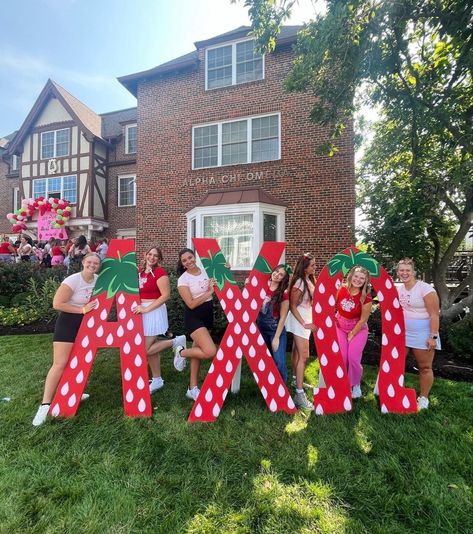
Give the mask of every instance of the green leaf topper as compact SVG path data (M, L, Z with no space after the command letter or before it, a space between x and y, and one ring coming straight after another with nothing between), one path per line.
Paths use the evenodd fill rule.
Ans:
M216 280L219 290L222 290L226 282L236 285L236 282L231 272L227 266L226 268L226 261L224 256L220 249L214 256L209 249L208 251L209 257L201 257L201 260L209 278L213 278Z
M378 262L366 253L361 251L355 252L350 249L348 254L338 253L328 263L329 275L333 276L341 271L344 277L354 265L366 268L372 277L378 277L380 272L380 267Z
M119 291L130 294L139 294L139 289L137 279L136 252L129 252L122 257L118 251L118 259L109 257L105 258L102 263L102 267L93 292L94 297L106 291L106 298L108 299L115 296Z

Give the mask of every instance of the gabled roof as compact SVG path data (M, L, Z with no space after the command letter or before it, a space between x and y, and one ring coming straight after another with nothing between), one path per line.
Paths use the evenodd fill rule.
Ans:
M14 153L17 148L28 134L33 125L49 99L53 97L57 98L77 123L79 123L88 134L93 137L102 139L101 134L101 117L72 95L58 84L50 79L48 80L32 108L13 140L8 146L8 153Z
M199 41L195 42L196 50L150 69L143 71L119 77L118 80L123 85L136 97L138 83L150 79L173 72L189 69L196 69L199 63L198 54L198 50L216 44L234 40L240 38L246 37L251 31L251 27L247 26L241 26L237 28L206 40ZM297 34L302 28L302 26L283 26L277 38L276 47L295 42L297 38Z

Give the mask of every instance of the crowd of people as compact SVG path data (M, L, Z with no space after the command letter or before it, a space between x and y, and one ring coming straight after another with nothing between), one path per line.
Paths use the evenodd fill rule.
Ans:
M39 266L48 268L63 265L67 267L75 263L79 264L84 256L90 252L96 252L102 260L105 258L108 248L108 238L103 238L97 241L87 241L86 237L82 235L76 238L72 238L67 240L60 240L52 237L46 242L32 240L28 235L21 235L14 243L8 236L4 236L0 245L0 262L29 262L38 264Z
M146 251L142 265L138 267L140 302L133 312L142 316L148 362L151 372L149 387L151 395L165 386L161 373L161 352L171 348L174 353L174 367L181 373L190 360L189 382L186 397L195 401L199 395L199 373L202 360L212 359L218 351L211 334L213 325L213 296L216 283L199 265L194 252L186 247L178 253L177 272L177 290L183 302L185 332L170 339L167 335L169 328L166 301L170 298L171 290L168 274L162 265L163 257L161 249L155 245ZM293 396L295 404L299 409L314 410L313 403L308 399L306 391L311 386L304 382L305 369L309 359L309 337L317 331L312 315L315 281L315 260L311 254L302 254L297 261L293 273L289 265L279 264L269 277L265 297L256 321L283 381L287 382L287 331L292 333L291 361ZM90 245L79 237L67 252L70 258L78 257L82 265L81 271L66 278L59 287L52 305L59 312L53 342L53 364L47 375L42 402L32 424L39 427L46 419L52 399L68 359L83 317L95 307L90 299L102 258L98 251L92 251ZM406 331L406 351L412 350L419 370L420 393L417 402L419 410L428 408L430 391L433 381L432 365L435 349L440 349L439 330L439 299L432 286L416 278L414 263L410 258L399 260L397 268L399 300L404 312ZM362 397L361 382L363 371L361 360L368 337L368 322L373 302L369 271L360 266L353 266L337 291L335 321L340 350L346 366L353 399ZM53 258L59 256L60 245L53 244L50 249ZM323 375L319 385L323 387ZM188 337L192 343L187 347Z

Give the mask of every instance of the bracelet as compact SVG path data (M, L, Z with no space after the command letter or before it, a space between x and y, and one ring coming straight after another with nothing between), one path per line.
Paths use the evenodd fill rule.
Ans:
M86 314L86 310L85 307L86 306L82 307L82 314L85 315Z

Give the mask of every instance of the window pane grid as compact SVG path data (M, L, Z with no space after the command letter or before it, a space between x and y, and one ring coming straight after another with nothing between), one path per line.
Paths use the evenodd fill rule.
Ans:
M279 115L260 117L193 128L194 142L194 154L193 169L209 167L276 160L280 158L279 125ZM249 152L248 139L251 143L251 156ZM218 136L218 127L221 126L221 132ZM219 158L219 148L222 154Z
M33 180L33 197L36 198L40 196L47 198L51 197L58 198L62 198L72 203L76 203L77 199L77 178L74 174L70 176L49 178L45 179Z
M134 175L129 177L119 177L119 206L131 206L135 205L135 179Z
M211 237L216 239L227 261L233 266L250 267L253 262L253 256L252 252L253 248L254 231L253 218L253 214L233 214L227 215L204 216L203 221L203 237Z
M126 128L127 148L126 152L129 153L136 153L137 149L137 127L135 126L130 126Z
M62 129L49 132L45 132L41 134L41 159L49 159L55 157L67 156L69 154L70 136L70 129Z

